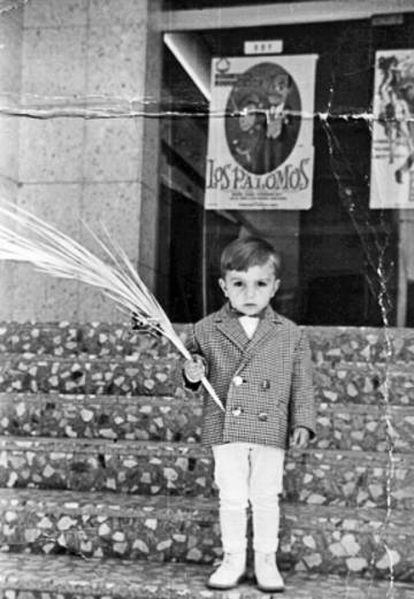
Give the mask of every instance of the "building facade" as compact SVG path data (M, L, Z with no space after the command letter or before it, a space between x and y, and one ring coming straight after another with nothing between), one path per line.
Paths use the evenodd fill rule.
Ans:
M378 52L410 50L414 36L414 7L411 2L356 1L276 2L162 0L33 0L29 2L5 2L0 21L3 44L1 52L0 179L2 197L36 213L101 255L82 223L99 232L101 221L119 242L174 321L193 321L220 304L217 261L222 246L236 236L250 233L265 236L281 250L284 260L283 284L274 307L302 324L361 326L414 326L414 215L408 207L373 208L371 203L374 76ZM314 158L310 209L302 209L204 209L207 181L212 59L247 56L246 42L279 42L282 56L318 56L314 85L313 135ZM122 321L125 317L100 293L79 283L48 278L27 265L0 262L0 320Z

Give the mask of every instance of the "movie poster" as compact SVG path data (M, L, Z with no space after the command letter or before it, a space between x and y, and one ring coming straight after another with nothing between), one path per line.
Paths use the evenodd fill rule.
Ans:
M205 209L272 209L301 210L310 209L312 201L313 161L314 157L313 130L315 71L317 55L292 56L258 56L227 58L214 58L212 62L211 100L206 178L206 190Z
M371 159L371 179L370 208L414 208L414 50L389 50L376 52L374 89L372 146Z

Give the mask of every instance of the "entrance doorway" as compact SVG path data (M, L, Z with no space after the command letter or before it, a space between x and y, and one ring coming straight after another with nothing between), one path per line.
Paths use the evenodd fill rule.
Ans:
M203 209L207 147L209 103L171 51L165 46L164 65L164 109L172 116L164 119L163 138L162 206L165 211L160 223L161 252L159 265L164 264L164 283L159 285L159 291L172 319L176 321L194 321L222 304L222 296L217 284L219 254L226 243L238 236L251 233L265 237L281 252L284 265L281 290L276 297L274 308L299 323L316 325L381 326L384 320L384 309L390 324L395 323L398 273L398 213L393 210L369 210L370 138L369 122L360 115L368 112L372 99L374 50L402 44L401 29L397 32L373 27L370 20L358 21L244 29L198 31L197 34L212 56L242 56L244 39L283 39L284 54L319 54L315 90L314 142L315 156L312 208L306 211L272 210L263 211L245 210L217 211ZM408 16L404 26L406 32L413 27L413 18Z

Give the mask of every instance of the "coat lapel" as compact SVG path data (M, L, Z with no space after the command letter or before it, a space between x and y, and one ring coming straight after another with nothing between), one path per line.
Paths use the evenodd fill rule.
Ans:
M242 351L243 351L248 341L247 337L237 317L231 314L230 309L227 303L217 314L215 321L217 329L227 338Z
M275 327L274 320L270 318L266 318L261 319L253 336L248 345L248 352L252 351L258 346L262 345L266 340L270 336L274 335L275 331Z
M274 312L271 307L268 307L263 318L260 321L254 335L245 347L242 359L237 368L236 374L245 367L245 366L250 360L255 351L258 347L263 348L267 341L275 335L275 326L282 321L281 320L277 313Z

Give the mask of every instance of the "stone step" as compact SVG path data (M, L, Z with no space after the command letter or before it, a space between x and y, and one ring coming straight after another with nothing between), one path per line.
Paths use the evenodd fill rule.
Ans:
M136 352L157 350L162 356L174 350L163 338L140 331L133 331L128 323L120 324L97 323L81 324L67 322L53 323L25 322L27 323L3 322L0 326L0 352L32 353L74 357L83 354L91 354L96 356L119 355L130 355ZM414 333L413 329L354 327L306 327L314 357L314 361L318 363L326 360L366 362L380 361L384 362L397 360L410 361L414 359ZM175 328L184 339L188 333L189 325L176 324Z
M136 353L146 352L161 355L167 355L172 352L176 354L177 352L165 338L161 336L142 331L135 331L127 324L90 323L81 325L67 322L57 323L30 323L2 322L0 326L0 352L21 354L26 353L75 358L82 355L86 356L90 355L100 357L113 356L128 356ZM185 336L186 325L178 326L178 331Z
M167 396L84 395L32 393L11 393L0 393L0 434L5 435L69 437L70 438L90 438L186 442L199 441L201 432L202 402L197 396L190 400L174 398Z
M413 451L412 440L414 436L414 406L358 404L346 403L333 403L323 402L318 405L317 426L317 438L314 445L319 448L346 450L375 451L381 452L388 451L391 446L394 451L404 453Z
M327 362L314 366L314 379L315 395L318 401L333 403L337 402L378 405L409 405L414 406L414 369L412 363L395 363L391 364L343 363L332 364Z
M0 435L25 436L50 436L54 437L115 439L187 442L200 441L202 402L196 395L190 399L179 399L166 396L99 396L83 395L31 393L13 393L0 393ZM391 406L361 405L350 402L346 404L326 401L318 405L317 436L314 447L322 449L377 451L387 451L391 442L395 452L412 452L412 440L414 436L414 406Z
M65 393L111 394L172 395L178 397L191 396L191 392L183 389L180 365L176 358L136 354L131 356L113 358L79 357L75 359L25 354L3 354L0 358L0 393L13 391L24 392Z
M0 555L0 591L5 599L36 599L40 597L50 599L104 597L110 599L260 599L270 596L257 590L250 571L246 580L233 590L220 592L206 589L205 583L212 570L211 566L174 563L166 564L110 559L84 559L74 556ZM414 599L414 584L349 577L344 578L333 575L283 572L286 588L283 596L287 599L384 599L388 597L394 599Z
M127 559L146 559L158 561L212 563L221 553L218 519L216 502L212 499L156 496L152 497L114 494L59 491L39 491L32 489L2 489L0 495L0 547L3 552L43 554L74 554L88 558L115 557ZM291 504L282 506L281 533L278 561L283 569L340 575L355 574L388 579L392 563L392 578L414 582L414 524L405 511L392 510L390 514L380 509L359 509L330 506L309 506Z
M0 392L30 392L111 395L167 395L177 397L193 397L193 392L184 389L181 372L181 361L174 356L161 357L150 355L139 355L111 358L103 358L79 356L75 359L25 354L3 354L0 358ZM314 385L317 402L347 402L378 405L379 404L414 405L414 369L412 363L396 363L392 364L342 363L335 364L324 362L314 368Z
M171 444L159 442L102 441L37 438L33 439L6 438L0 438L0 486L11 488L58 489L77 491L112 492L145 495L174 495L211 497L217 495L213 480L213 462L210 450L197 444ZM283 500L293 503L304 503L310 505L331 505L353 507L371 507L407 509L414 509L414 453L390 455L364 452L361 459L361 452L344 452L308 449L288 452L286 458Z
M12 556L0 557L0 589L8 591L6 598L11 599L32 599L40 593L45 593L52 599L71 596L81 597L100 596L123 599L257 599L270 596L257 590L252 575L248 572L246 579L234 590L227 592L206 590L205 582L211 571L211 567L194 565L148 563L144 564L131 561L107 559L99 560L94 559L86 561L72 556ZM286 587L284 595L287 599L360 599L392 597L394 599L412 599L414 595L414 586L408 583L395 583L388 581L366 580L354 577L343 578L335 575L295 574L284 572Z

